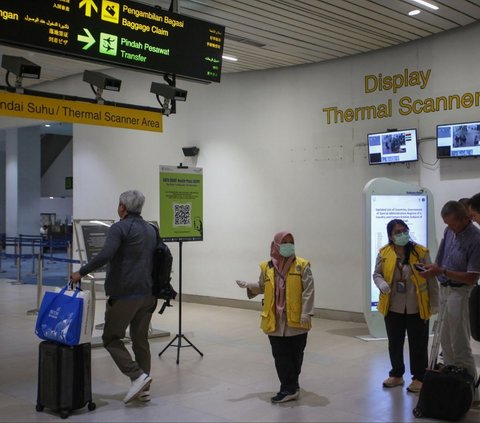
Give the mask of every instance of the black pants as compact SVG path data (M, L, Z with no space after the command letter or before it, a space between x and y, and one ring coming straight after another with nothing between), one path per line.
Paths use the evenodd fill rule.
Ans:
M304 351L307 340L307 333L304 334L289 337L273 336L269 336L271 347L277 373L281 384L280 391L287 391L293 394L299 386L298 381L303 361Z
M385 322L388 339L388 346L390 359L392 368L388 375L392 377L402 377L405 371L403 352L405 337L406 333L408 337L410 363L410 371L414 379L423 381L423 377L428 364L428 349L429 321L422 320L419 314L402 314L389 311L385 318Z

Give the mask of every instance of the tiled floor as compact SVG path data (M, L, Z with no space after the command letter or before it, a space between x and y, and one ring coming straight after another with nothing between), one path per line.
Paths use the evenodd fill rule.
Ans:
M180 349L180 364L176 364L177 347L170 347L159 359L158 354L172 337L151 339L152 359L152 401L147 404L135 402L125 407L122 401L130 382L117 369L107 352L101 347L92 350L92 370L94 399L97 409L92 412L85 408L74 412L68 419L74 422L234 422L252 421L277 422L424 422L428 419L415 419L411 413L418 397L406 392L405 388L383 389L381 384L389 369L386 341L365 342L355 336L367 335L367 326L357 323L314 319L314 327L309 335L301 379L301 396L298 401L275 405L270 403L270 398L279 388L267 338L258 328L259 316L257 311L183 303L183 334L205 354L202 358L192 347ZM35 307L36 289L35 285L13 285L0 278L0 364L0 421L10 422L59 421L59 416L47 410L40 412L35 411L37 382L37 354L39 341L33 333L35 316L27 315L26 311ZM178 303L161 315L155 314L153 327L171 332L173 337L178 331ZM464 421L480 422L480 410L470 410ZM97 324L102 320L104 301L97 300ZM480 344L472 341L477 361L480 362Z

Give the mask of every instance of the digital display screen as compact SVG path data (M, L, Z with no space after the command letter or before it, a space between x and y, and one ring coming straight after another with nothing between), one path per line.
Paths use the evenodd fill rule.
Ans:
M371 270L370 274L373 275L376 259L380 249L389 242L387 231L387 226L388 222L394 219L401 219L408 225L411 240L428 248L428 200L427 195L371 195L371 204ZM379 298L379 290L371 277L371 311L376 310Z
M405 130L380 133L368 134L368 151L369 163L370 165L381 164L386 164L417 161L418 160L417 151L417 136L416 129Z
M480 156L480 122L473 122L469 123L461 123L437 125L437 158L464 157L471 157Z
M220 82L225 28L219 25L127 0L5 0L0 3L0 43L22 47L80 59L111 64L150 72L174 74L181 77L210 82Z

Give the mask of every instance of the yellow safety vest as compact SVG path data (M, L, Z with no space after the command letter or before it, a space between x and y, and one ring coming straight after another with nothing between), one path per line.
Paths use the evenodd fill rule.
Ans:
M311 328L311 323L301 324L302 304L302 294L303 290L302 277L305 267L310 266L309 260L297 257L292 263L287 274L286 281L286 300L285 309L287 317L287 324L291 327L309 329ZM260 264L264 280L264 294L261 323L260 326L265 333L275 332L276 320L275 297L275 269L271 261L265 261Z
M415 269L414 264L422 261L428 252L426 248L417 244L413 247L417 255L411 252L409 262L412 273L411 279L415 286L416 290L419 312L421 318L427 321L430 317L429 297L428 288L428 281L418 274L420 273ZM396 265L397 257L393 245L388 244L383 247L379 251L382 261L382 271L385 281L391 286ZM378 311L385 316L388 312L390 303L390 294L380 293L379 301L377 307Z

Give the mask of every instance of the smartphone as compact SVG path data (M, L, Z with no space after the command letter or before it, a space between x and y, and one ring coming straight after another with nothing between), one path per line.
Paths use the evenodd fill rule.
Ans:
M420 272L424 272L428 269L426 269L420 264L414 264L415 269Z

